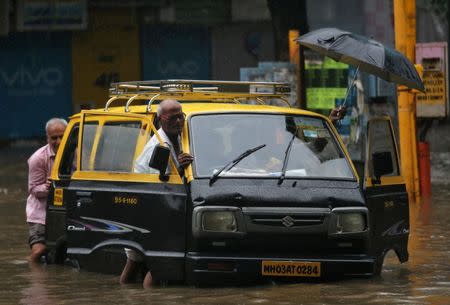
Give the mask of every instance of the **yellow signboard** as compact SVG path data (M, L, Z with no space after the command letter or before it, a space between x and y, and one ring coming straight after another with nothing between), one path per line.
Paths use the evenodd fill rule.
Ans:
M445 90L446 86L444 73L440 71L424 71L423 76L423 81L426 91L425 93L421 93L417 95L417 101L423 104L445 104L446 100L446 94Z
M115 9L103 11L94 11L90 16L89 27L88 31L78 32L73 32L72 64L73 86L73 110L77 113L80 109L104 107L108 97L108 90L111 82L140 80L140 53L138 27L136 19L131 14L131 10Z
M266 276L272 276L295 277L321 277L321 262L303 262L281 261L262 261L261 275Z

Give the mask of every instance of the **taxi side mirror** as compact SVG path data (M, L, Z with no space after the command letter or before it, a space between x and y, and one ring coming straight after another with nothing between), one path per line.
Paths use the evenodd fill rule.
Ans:
M392 157L391 153L389 151L385 152L377 152L372 154L372 161L374 177L374 183L378 183L377 184L381 183L380 178L380 177L384 175L393 173L393 166Z
M159 178L163 181L167 181L169 177L165 174L168 165L168 161L170 156L170 148L167 147L162 145L158 144L153 151L152 155L149 162L149 167L153 168L158 170L160 174Z

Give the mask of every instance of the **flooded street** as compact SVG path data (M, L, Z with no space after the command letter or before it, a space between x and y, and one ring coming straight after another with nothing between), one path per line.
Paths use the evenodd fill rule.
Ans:
M2 283L0 290L0 304L169 304L221 304L389 304L450 304L450 239L448 233L450 229L450 182L440 181L433 184L433 201L411 208L411 232L409 244L410 260L401 266L392 252L387 255L381 277L350 279L320 283L272 284L248 287L206 288L198 288L187 286L156 287L146 291L138 284L122 286L118 284L118 276L76 270L67 266L52 265L33 267L29 266L25 259L29 252L27 244L27 227L25 221L25 203L27 195L27 173L26 158L37 148L29 145L17 145L13 148L0 148L0 158L2 165L0 169L0 279Z

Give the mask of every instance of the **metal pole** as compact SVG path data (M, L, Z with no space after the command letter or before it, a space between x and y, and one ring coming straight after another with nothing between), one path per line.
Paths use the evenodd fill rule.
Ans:
M349 94L350 92L350 91L354 85L356 79L359 72L359 65L358 65L354 75L350 84L347 89L344 101L342 105L343 106L345 107L346 106L346 102Z
M295 108L302 108L301 106L306 102L302 100L301 92L303 84L300 75L300 54L299 45L297 41L299 34L299 30L289 30L288 38L289 40L289 54L291 63L295 64L296 68L296 101Z
M419 202L420 198L419 181L417 150L416 127L416 105L414 95L411 91L399 85L398 90L398 105L399 127L400 150L401 160L402 172L406 185L410 202ZM396 49L403 53L413 62L415 61L416 28L416 20L415 11L416 9L415 0L394 0L395 40Z

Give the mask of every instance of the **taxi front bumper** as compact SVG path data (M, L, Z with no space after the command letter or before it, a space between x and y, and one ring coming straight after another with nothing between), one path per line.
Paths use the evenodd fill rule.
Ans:
M268 279L322 279L347 276L370 276L374 274L375 258L365 255L348 255L313 257L263 257L257 256L253 257L245 256L218 256L195 253L188 253L186 259L186 279L188 283L203 283L212 284L216 283L221 284L228 282L253 282ZM301 272L302 268L305 272Z

